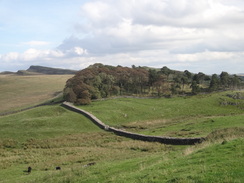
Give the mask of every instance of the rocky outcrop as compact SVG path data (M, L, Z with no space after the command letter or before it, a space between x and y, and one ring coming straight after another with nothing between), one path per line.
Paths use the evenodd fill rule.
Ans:
M56 75L71 74L75 74L77 71L65 69L54 68L39 66L31 66L26 70L29 72L39 73L44 74Z

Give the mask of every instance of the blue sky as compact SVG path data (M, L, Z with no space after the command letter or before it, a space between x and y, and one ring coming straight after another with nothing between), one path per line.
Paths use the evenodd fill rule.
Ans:
M37 65L80 70L94 63L128 66L134 65L139 66L161 67L166 66L172 69L183 70L188 70L192 72L204 72L208 74L219 73L223 71L231 73L244 73L244 1L239 0L126 0L43 0L0 0L0 71L15 71L27 68L31 65Z
M40 46L46 46L44 48L48 48L55 47L66 37L70 36L72 33L72 27L79 19L79 10L82 3L86 1L81 1L53 0L45 0L41 1L25 0L0 0L0 21L1 41L0 45L1 50L1 54L15 51L22 52L29 48L28 42L29 43L36 41L35 46L38 46L38 42L40 42Z

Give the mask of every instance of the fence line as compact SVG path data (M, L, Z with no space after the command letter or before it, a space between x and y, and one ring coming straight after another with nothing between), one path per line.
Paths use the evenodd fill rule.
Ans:
M11 111L0 113L0 116L4 116L17 113L28 110L43 106L50 105L58 104L62 102L57 101L59 102L44 103L40 104L39 104L32 106L28 107L13 111Z
M133 139L138 140L153 142L158 142L166 144L179 145L193 145L197 143L201 143L205 139L204 137L194 138L182 138L172 137L154 136L144 135L130 132L126 131L111 127L105 124L100 120L97 118L92 114L86 111L76 107L71 103L67 102L63 102L62 105L64 107L68 109L81 114L85 116L91 120L91 121L102 129L108 131L115 133L117 135L122 136Z

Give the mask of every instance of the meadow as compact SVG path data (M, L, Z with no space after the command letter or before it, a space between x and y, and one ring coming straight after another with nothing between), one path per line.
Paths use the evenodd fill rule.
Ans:
M244 95L242 91L228 91L226 92L181 97L146 99L124 98L111 99L100 101L95 101L90 105L80 107L92 113L106 124L129 131L151 135L185 137L203 136L207 138L203 143L190 146L178 146L135 140L117 136L112 133L104 131L93 124L90 120L79 114L66 109L58 104L40 107L5 116L0 116L0 183L27 183L58 182L63 183L72 182L134 182L168 182L187 182L243 182L244 178L243 164L244 160L244 103L243 99L230 98L238 92ZM41 92L45 93L44 87L49 94L42 98L40 94L37 100L29 100L28 96L37 95L34 91L24 90L19 99L29 101L23 105L13 100L8 100L12 107L2 107L2 111L34 105L54 97L53 93L61 91L64 83L52 87L50 83L61 76L42 76L42 80L43 84ZM32 82L39 80L37 76L26 76L26 78L17 78L17 80L29 80L33 77L33 81L27 82L26 87ZM9 79L1 82L10 87ZM6 98L10 94L1 88ZM27 169L30 165L33 171L29 174ZM7 99L1 97L0 102L5 103ZM59 166L62 170L55 170ZM16 88L16 92L21 90Z
M208 140L202 144L194 146L176 146L132 140L117 136L111 133L105 132L100 129L84 117L61 107L58 105L53 106L45 106L16 114L0 118L1 123L0 164L0 181L3 182L242 182L244 175L242 168L243 166L243 144L244 129L239 127L233 128L226 128L222 130L218 130L210 134ZM31 175L25 172L30 165L33 169ZM61 171L54 170L56 166L61 166ZM94 166L85 166L92 162L96 162Z
M29 75L23 76L17 75L11 74L13 75L0 75L0 100L3 105L0 105L0 113L1 113L35 105L57 96L60 92L61 94L67 80L74 75Z
M244 112L243 114L244 106L244 101L239 99L234 99L228 96L235 95L236 92L228 92L216 93L199 95L188 97L158 98L150 99L128 98L109 99L95 102L91 105L83 106L80 108L84 109L93 114L106 124L110 126L148 135L152 135L182 137L205 137L214 130L232 127L239 127L243 126ZM222 105L224 100L226 104L229 103L229 105Z

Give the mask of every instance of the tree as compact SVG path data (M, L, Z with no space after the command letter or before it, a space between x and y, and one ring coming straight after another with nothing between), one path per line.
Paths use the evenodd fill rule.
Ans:
M135 84L133 84L137 86L137 90L136 88L137 92L139 89L139 93L142 94L143 92L143 88L146 88L148 85L148 81L149 81L148 77L149 77L148 71L142 68L136 68L135 70L134 68L133 76L134 80L133 80Z
M240 85L241 81L239 77L238 76L234 74L233 77L230 78L230 84L232 87L232 89L237 89Z
M164 75L159 75L156 81L157 82L153 82L155 83L153 84L157 90L158 96L161 96L162 93L167 93L169 88L168 88L166 79Z
M102 81L101 88L100 92L102 93L102 97L106 97L110 96L110 93L112 88L115 81L115 79L112 75L104 73L104 72L100 73L99 72L99 76L100 76Z
M149 69L149 79L148 83L149 81L149 86L152 87L153 85L157 80L159 76L156 70L152 69Z
M77 97L72 88L68 87L67 86L64 90L64 99L67 101L74 103L77 99Z
M206 75L205 74L204 81L205 81L209 83L211 80L210 76Z
M182 88L183 91L185 84L189 83L188 82L188 78L186 76L182 76L181 78Z
M199 84L202 84L205 78L205 74L201 72L200 71L197 75L198 80Z
M225 88L228 87L229 79L229 74L226 72L222 72L220 75L220 81L223 88L223 89L227 89Z
M191 84L192 93L196 94L202 90L199 85L202 81L210 78L205 76L206 75L200 72L194 75L185 69L184 73L180 72L174 72L165 66L159 71L152 69L148 70L142 67L137 67L132 64L132 68L119 66L115 67L101 64L94 64L85 69L77 72L76 75L67 81L64 91L64 96L65 100L79 104L89 104L92 99L97 99L102 97L106 97L125 94L127 95L140 94L155 94L152 92L157 92L158 96L164 95L175 94L179 93L181 88L184 89L186 84ZM211 78L209 89L211 91L218 90L220 84L218 76L215 73ZM229 78L227 84L233 88L240 86L240 81L237 76L232 76L234 77ZM168 80L171 73L173 80ZM224 73L220 76L224 78Z
M180 75L175 75L177 76L173 78L174 83L177 84L181 84L181 79Z
M121 66L117 66L115 70L116 76L116 80L117 84L120 89L120 95L122 95L124 91L128 91L127 84L130 77L129 71L128 70L130 69Z
M192 81L194 81L198 84L200 84L199 75L198 74L194 74L193 79L192 77Z
M170 90L172 94L178 94L180 89L180 85L175 83L173 83L172 85L171 83L171 87Z
M133 67L131 68L136 69L136 66L134 65L131 66Z
M185 69L184 74L188 79L189 81L192 77L191 71L190 73L187 69L186 71Z
M172 72L168 67L164 66L165 67L161 68L161 73L167 76L167 81L169 77L169 76Z
M200 92L200 88L197 82L197 81L194 80L194 82L193 80L191 86L192 90L192 94L196 94Z
M81 92L80 96L76 102L78 104L82 105L86 105L91 103L91 96L88 90L85 90Z
M217 75L218 74L213 74L211 78L210 85L209 87L210 91L215 91L219 89L219 82L220 84L219 79Z

